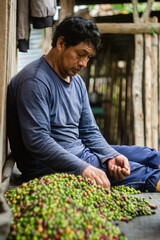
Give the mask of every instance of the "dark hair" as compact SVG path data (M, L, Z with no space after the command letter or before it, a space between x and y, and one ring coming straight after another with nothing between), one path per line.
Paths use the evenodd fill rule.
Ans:
M75 16L68 16L64 18L64 19L57 27L53 37L52 43L52 47L55 47L58 39L61 36L65 37L64 38L64 42L66 43L66 47L73 46L78 44L81 42L85 42L93 45L94 49L97 50L99 45L100 45L101 40L101 36L98 28L91 20L83 17Z

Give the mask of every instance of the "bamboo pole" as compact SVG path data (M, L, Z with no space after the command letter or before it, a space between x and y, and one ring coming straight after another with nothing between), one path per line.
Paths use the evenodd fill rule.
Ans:
M134 113L133 98L133 87L132 89L133 83L133 74L131 74L130 88L131 102L130 108L131 106L130 113L131 114L130 121L130 126L131 140L131 144L135 143L135 138L134 123ZM131 72L135 71L134 70L134 66L132 64L131 66Z
M137 23L98 23L96 24L102 34L106 33L115 34L141 34L146 33L150 34L154 32L157 33L159 33L160 31L159 23L152 23L154 24L148 23L144 23L141 22Z
M145 34L145 82L144 80L145 88L145 126L146 140L146 144L148 147L152 147L152 139L151 122L151 114L152 105L151 101L152 97L152 90L151 92L152 86L152 79L151 58L152 45L151 40L151 34Z
M152 115L151 113L152 119L152 147L158 149L158 77L157 68L158 50L158 38L157 34L153 34L155 35L152 35L152 53L151 58L152 56L152 109ZM153 18L154 23L156 20L157 22L157 18Z
M119 76L120 74L119 79L119 87L118 85L119 89L119 96L118 100L119 98L118 109L118 125L117 140L117 144L121 144L122 136L122 130L121 132L122 128L122 93L123 89L122 84L123 78L122 71L123 70L119 69Z
M114 67L115 65L115 59L112 55L111 64L111 78L110 89L108 109L108 111L107 109L109 117L108 122L108 126L109 130L108 135L108 140L109 138L111 142L111 138L113 141L113 138L111 130L113 129L112 125L113 121L112 123L112 117L113 111L112 113L113 107L113 91L115 76L116 72Z
M126 75L125 73L126 77L125 75L126 81L126 86L125 90L126 94L125 95L125 124L126 132L125 139L125 143L129 143L129 139L130 133L129 124L128 117L130 117L130 112L129 114L130 106L130 99L131 101L129 93L130 87L130 64L131 62L129 57L129 53L128 52L126 59Z
M136 34L135 37L135 47L136 45L135 54L135 59L133 75L133 81L132 85L133 93L133 100L134 118L134 126L135 140L135 144L140 146L144 146L144 118L142 102L142 83L143 63L143 35L139 34Z
M158 52L159 50L158 55L158 137L160 142L160 36L159 34L158 43ZM160 143L158 149L160 152Z
M104 133L104 137L107 139L109 139L110 127L110 116L108 110L109 110L110 102L109 92L110 86L110 81L107 80L106 89L106 98L105 113L105 120ZM111 74L110 75L111 65L111 48L110 44L109 44L106 50L105 56L106 58L105 64L110 64L107 67L107 75L110 76Z
M144 126L143 122L144 118L142 100L142 82L143 62L143 35L136 32L135 37L135 52L134 67L132 85L133 108L134 125L134 129L135 143L137 145L144 146ZM132 0L133 8L133 15L134 23L139 25L141 23L141 19L139 18L138 7L138 0Z

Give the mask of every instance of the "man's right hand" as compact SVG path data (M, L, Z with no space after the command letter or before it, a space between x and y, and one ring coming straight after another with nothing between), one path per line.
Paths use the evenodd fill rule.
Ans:
M108 179L106 173L101 170L97 168L90 165L86 168L85 169L82 174L83 177L86 177L93 181L95 183L103 187L108 189L109 191L110 189L110 181Z

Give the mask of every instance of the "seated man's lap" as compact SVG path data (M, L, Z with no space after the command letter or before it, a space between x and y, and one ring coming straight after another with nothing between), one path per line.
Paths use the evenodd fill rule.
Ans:
M107 165L106 163L106 168L103 168L101 165L99 160L95 154L91 153L89 149L87 148L85 148L81 153L77 155L80 158L93 166L98 168L102 170L106 173L108 177L111 182L111 185L125 185L130 187L134 187L135 189L139 189L143 191L147 190L155 192L156 191L157 183L160 179L160 170L158 169L154 169L137 162L129 161L131 169L131 174L128 176L123 180L122 179L116 180L108 175Z

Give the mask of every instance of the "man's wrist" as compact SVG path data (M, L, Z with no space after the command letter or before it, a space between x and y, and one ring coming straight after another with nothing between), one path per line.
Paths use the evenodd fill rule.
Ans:
M75 175L82 175L82 174L84 171L90 164L86 163L88 162L82 161L81 165L79 167L75 173Z

